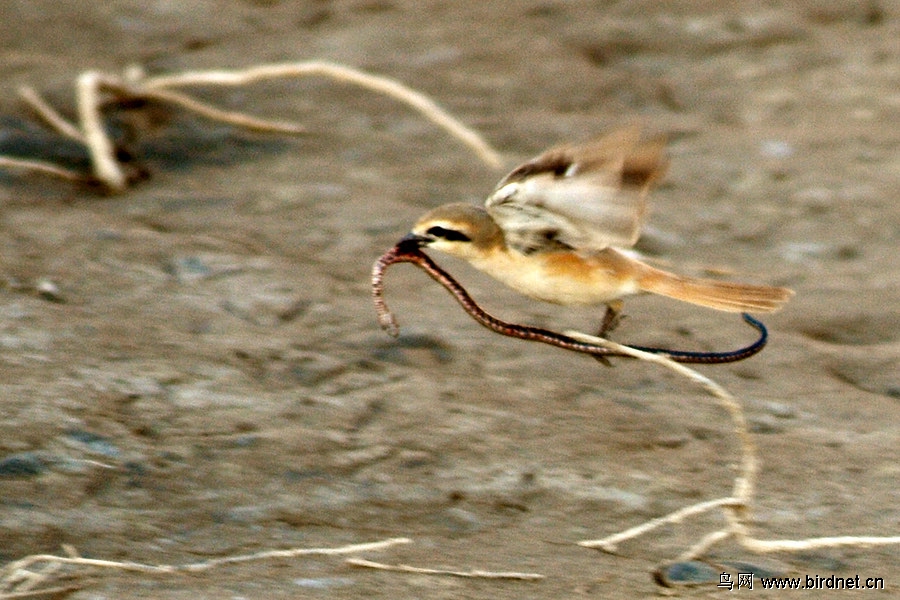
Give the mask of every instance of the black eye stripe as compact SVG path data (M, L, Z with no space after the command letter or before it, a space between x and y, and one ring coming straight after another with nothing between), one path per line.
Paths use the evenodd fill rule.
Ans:
M431 236L444 239L448 241L456 241L465 242L472 241L470 237L459 231L438 226L433 226L428 229L426 233Z

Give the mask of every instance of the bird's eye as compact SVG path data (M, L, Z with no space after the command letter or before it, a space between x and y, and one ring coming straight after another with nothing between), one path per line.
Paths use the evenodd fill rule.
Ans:
M471 238L465 234L459 231L438 226L433 226L428 229L426 233L431 236L449 241L467 242L471 241Z

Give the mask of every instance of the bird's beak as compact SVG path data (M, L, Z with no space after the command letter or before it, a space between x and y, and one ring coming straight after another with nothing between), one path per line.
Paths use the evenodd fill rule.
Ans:
M398 246L404 246L408 248L413 248L417 249L421 247L429 244L435 240L430 237L417 234L411 232L406 235L398 242Z

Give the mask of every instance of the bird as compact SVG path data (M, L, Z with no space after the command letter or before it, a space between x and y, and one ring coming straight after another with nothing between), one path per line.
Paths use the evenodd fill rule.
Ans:
M514 169L500 181L482 206L461 202L444 204L424 214L401 241L421 249L432 249L464 260L477 269L530 298L561 305L606 305L606 311L600 331L601 335L617 325L625 296L650 293L713 309L730 312L768 313L780 309L794 294L790 289L681 275L648 265L633 249L647 214L647 194L666 171L665 142L661 137L643 140L639 126L622 128L581 143L557 145Z

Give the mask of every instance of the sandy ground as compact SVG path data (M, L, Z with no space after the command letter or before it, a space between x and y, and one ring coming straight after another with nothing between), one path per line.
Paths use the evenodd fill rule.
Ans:
M332 81L313 79L202 93L229 108L306 123L311 134L297 138L249 134L176 112L136 142L152 177L124 195L105 198L63 183L2 174L0 328L0 562L73 544L83 556L171 564L294 546L332 546L402 536L414 542L366 557L420 566L542 573L542 582L488 581L368 571L326 556L261 562L193 575L94 574L67 598L467 598L652 597L661 592L649 573L722 523L716 512L624 544L616 556L581 548L573 542L603 536L686 505L730 494L738 453L729 418L707 395L666 371L629 361L607 369L584 357L491 334L470 320L445 292L408 264L390 270L387 293L405 334L396 342L378 330L368 291L370 265L426 209L447 201L482 199L502 173L483 166L465 147L394 101ZM900 223L900 2L868 2L646 2L408 2L404 0L65 3L25 0L3 3L0 54L1 151L84 164L80 150L34 125L14 91L28 83L71 112L71 81L84 68L118 70L133 62L158 72L322 58L389 75L426 92L502 150L510 165L551 145L637 121L670 138L671 171L653 197L653 212L639 249L677 270L698 275L710 267L735 278L793 287L798 295L783 312L768 318L770 347L744 364L701 368L743 401L763 461L752 527L763 538L899 534L900 271L896 268ZM729 349L753 339L736 317L662 300L630 300L618 340L699 349ZM900 589L897 548L810 551L762 558L727 543L713 548L711 560L743 560L802 575L884 577L889 594ZM460 263L441 260L487 308L508 319L562 329L595 330L600 314L536 303L498 287ZM678 592L691 597L725 593L711 585ZM45 279L60 290L49 299L34 290Z

